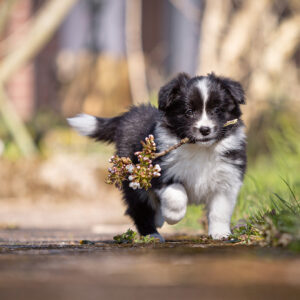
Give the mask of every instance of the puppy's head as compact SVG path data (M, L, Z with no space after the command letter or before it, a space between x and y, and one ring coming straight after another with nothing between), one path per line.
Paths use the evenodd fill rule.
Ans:
M159 109L164 112L166 125L174 133L180 138L188 137L192 142L207 146L211 145L223 137L225 130L229 131L231 126L224 127L226 122L234 119L238 119L241 115L240 105L245 103L244 91L241 84L228 78L220 77L216 76L212 73L205 76L199 76L191 78L186 73L181 73L159 90Z

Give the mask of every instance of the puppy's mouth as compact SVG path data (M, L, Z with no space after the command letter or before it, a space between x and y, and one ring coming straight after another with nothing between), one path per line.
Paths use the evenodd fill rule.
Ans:
M217 139L217 137L215 136L211 136L213 137L199 138L193 137L189 137L189 143L196 144L196 143L203 144L210 144L216 141Z
M213 137L211 138L199 138L194 141L198 142L209 142L215 140L215 138Z

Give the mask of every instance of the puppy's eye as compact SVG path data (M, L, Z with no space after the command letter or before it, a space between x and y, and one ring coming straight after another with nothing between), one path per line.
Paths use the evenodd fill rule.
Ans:
M220 107L213 107L215 108L211 109L211 113L214 114L219 114L220 112Z
M193 116L193 110L191 109L187 109L186 111L186 115L189 116Z
M215 112L217 114L223 113L226 112L226 108L223 106L219 107L216 107Z

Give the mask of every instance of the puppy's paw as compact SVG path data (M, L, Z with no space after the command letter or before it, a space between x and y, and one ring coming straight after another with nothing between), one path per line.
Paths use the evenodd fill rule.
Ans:
M163 212L164 219L169 225L173 225L178 223L179 222L184 218L186 211L186 209L183 209L179 211L175 211L170 209L165 209Z
M228 238L230 236L231 232L227 232L219 233L221 232L217 232L209 234L214 240L220 240Z
M208 234L215 240L220 240L226 238L228 238L231 234L231 233L230 229L228 225L220 224L215 224L212 226L210 226Z
M181 184L173 184L163 189L160 193L161 207L161 212L164 219L168 224L172 225L177 223L185 216L187 203L187 195L184 188Z
M160 244L161 243L164 243L165 241L165 239L158 233L154 233L150 234L150 238L151 237L155 239L159 239Z

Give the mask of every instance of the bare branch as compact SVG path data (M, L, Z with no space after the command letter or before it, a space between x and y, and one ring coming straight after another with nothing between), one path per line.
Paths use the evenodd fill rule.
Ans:
M4 58L0 66L0 82L6 82L11 76L17 70L35 56L51 37L62 22L66 15L78 0L53 0L47 2L41 10L38 16L36 16L28 33L24 38L20 46L16 48Z
M220 71L229 74L230 76L237 77L241 75L240 73L241 71L239 65L237 62L240 57L247 51L248 47L251 43L251 39L254 33L257 29L257 24L263 13L272 2L269 0L262 0L256 1L248 0L243 2L243 7L235 15L231 23L230 29L221 47L220 56L222 59L220 62Z
M252 74L248 90L250 94L255 95L256 101L265 99L274 88L274 81L278 80L281 76L282 71L287 65L291 56L293 55L299 44L300 38L300 16L295 16L283 22L275 32L271 36L267 44L265 51L261 54L257 64L260 66Z
M7 127L11 133L15 141L21 152L25 156L30 156L36 154L37 150L32 140L32 139L22 121L18 115L15 111L5 92L3 85L0 85L0 108L1 108L0 112Z
M180 0L169 0L172 5L188 19L196 23L200 23L201 17L201 10L189 0L182 1Z
M53 0L47 2L32 22L28 34L23 38L22 43L4 58L0 66L0 111L2 114L5 124L13 136L19 148L24 156L29 156L37 152L32 140L26 128L18 115L15 111L4 90L4 85L17 70L32 59L49 40L71 8L78 0Z
M7 23L7 21L11 11L18 0L5 0L7 1L3 1L0 5L0 36L1 36L4 30Z
M218 63L219 57L218 53L220 48L221 38L224 30L227 25L229 12L232 6L231 4L231 0L210 0L205 2L206 3L201 29L201 38L199 42L199 65L197 70L198 74L205 74L212 71L219 72L219 65Z
M161 152L157 153L154 154L156 159L157 158L163 156L172 151L189 142L189 138L185 138L183 139L178 143Z

